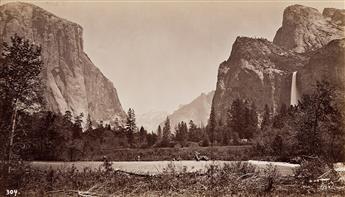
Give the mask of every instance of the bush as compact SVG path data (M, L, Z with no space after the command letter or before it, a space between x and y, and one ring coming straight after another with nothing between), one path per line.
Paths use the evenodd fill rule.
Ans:
M298 179L302 179L305 183L307 183L311 180L315 180L316 179L326 172L332 169L332 165L327 164L324 160L317 158L308 158L308 161L307 159L303 159L301 163L299 168L296 169L295 175ZM331 168L329 167L330 165L331 167Z
M19 188L19 187L27 184L30 177L29 178L30 167L27 163L20 160L13 160L9 165L9 169L8 166L5 162L1 162L0 185L0 190L1 188L3 192L7 188ZM10 170L10 172L7 171Z

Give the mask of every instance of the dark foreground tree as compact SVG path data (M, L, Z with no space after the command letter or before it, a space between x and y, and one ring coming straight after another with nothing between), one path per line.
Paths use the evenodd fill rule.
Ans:
M258 128L258 114L256 110L256 106L254 102L250 102L246 100L235 99L227 112L227 119L226 123L227 129L227 135L223 135L226 136L232 139L232 143L236 144L237 138L244 139L252 139L255 133L257 132Z
M335 89L328 82L322 81L324 82L317 82L315 92L310 95L304 95L299 103L298 109L299 107L297 134L297 138L299 146L299 150L300 154L316 156L320 156L332 162L344 159L344 149L345 145L344 134L344 126L343 122L344 118L341 109L336 101Z
M18 111L32 110L36 110L43 104L42 93L42 86L40 74L42 68L41 53L41 47L33 44L21 37L14 35L11 39L11 44L3 43L2 60L0 66L0 94L1 100L9 106L11 111L11 119L9 127L7 160L11 161L13 152L12 152L17 121Z

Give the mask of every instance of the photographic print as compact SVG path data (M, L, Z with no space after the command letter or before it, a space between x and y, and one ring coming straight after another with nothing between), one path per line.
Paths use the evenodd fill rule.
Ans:
M99 0L0 0L0 196L56 197L175 196L345 196L345 2L336 0L301 1L275 0Z

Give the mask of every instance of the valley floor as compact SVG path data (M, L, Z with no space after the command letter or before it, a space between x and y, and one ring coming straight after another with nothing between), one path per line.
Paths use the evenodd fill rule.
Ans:
M200 161L184 160L182 161L117 161L111 162L111 167L116 170L120 170L133 173L154 175L163 173L168 167L174 167L177 173L188 172L194 172L205 173L210 166L217 166L221 168L227 165L235 164L238 161L222 161L218 160L210 161ZM62 162L50 162L34 161L30 162L31 166L42 170L47 170L51 169L56 170L65 170L71 168L73 165L77 170L81 171L85 168L92 170L97 170L101 166L103 162L93 161ZM293 175L294 171L300 165L281 162L274 162L258 161L250 160L245 162L255 167L257 171L261 171L269 167L275 168L280 175L285 176L289 176Z

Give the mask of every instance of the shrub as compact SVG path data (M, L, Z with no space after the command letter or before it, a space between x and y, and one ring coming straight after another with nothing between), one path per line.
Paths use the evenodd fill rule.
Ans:
M332 166L333 165L328 165L324 160L317 158L308 158L308 160L304 159L301 163L299 168L296 169L295 175L298 179L302 179L305 183L307 183L311 180L314 180L321 176L323 174L332 169L328 166Z

